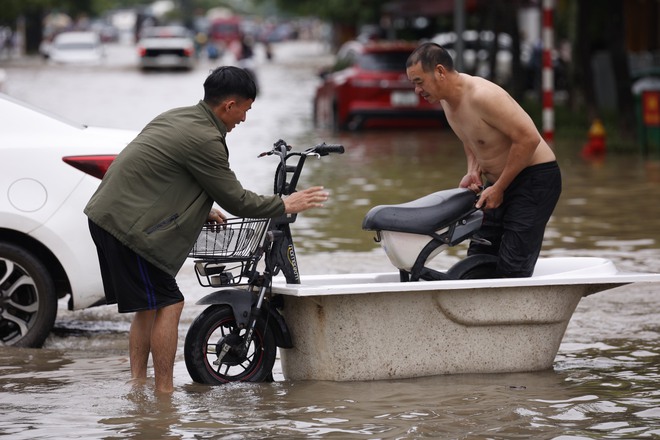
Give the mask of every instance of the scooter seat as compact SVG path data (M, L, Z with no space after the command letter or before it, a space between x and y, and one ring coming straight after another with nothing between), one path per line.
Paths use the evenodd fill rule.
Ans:
M424 234L433 233L446 227L463 215L474 209L474 205L477 199L476 193L463 187L436 192L410 202L394 205L381 205L373 207L366 215L363 221L362 229L376 231L380 230Z

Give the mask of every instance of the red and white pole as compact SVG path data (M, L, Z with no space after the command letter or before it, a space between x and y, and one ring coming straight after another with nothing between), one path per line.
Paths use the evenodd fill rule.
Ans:
M542 100L543 108L542 112L543 130L543 138L551 145L554 139L554 107L553 103L554 89L554 76L552 58L552 53L554 41L553 15L554 11L554 0L543 0L542 7L542 44L543 48L542 57L543 62L542 69Z

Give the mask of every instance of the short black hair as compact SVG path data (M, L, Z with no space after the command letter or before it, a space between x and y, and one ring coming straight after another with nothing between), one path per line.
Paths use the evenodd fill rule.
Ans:
M209 75L203 84L204 90L204 102L212 106L216 106L229 97L234 96L246 99L255 100L257 93L257 87L251 75L245 70L241 68L233 66L222 66L213 70Z
M448 71L454 70L454 65L453 60L448 51L438 44L428 42L422 44L414 50L408 58L406 64L406 68L411 67L420 62L423 72L430 72L439 64L443 65Z

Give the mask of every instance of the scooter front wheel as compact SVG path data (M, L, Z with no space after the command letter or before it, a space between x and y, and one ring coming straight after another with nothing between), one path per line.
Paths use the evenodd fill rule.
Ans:
M185 363L190 376L195 382L216 385L232 382L264 382L272 380L272 370L275 360L277 347L273 333L268 330L265 320L259 317L246 349L247 330L238 327L231 307L224 305L212 305L203 311L193 322L187 333L184 348Z

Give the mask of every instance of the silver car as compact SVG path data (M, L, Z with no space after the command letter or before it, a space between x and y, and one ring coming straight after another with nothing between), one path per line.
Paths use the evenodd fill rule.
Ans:
M105 57L105 49L100 37L96 32L88 31L72 31L58 34L54 39L48 50L49 59L54 63L65 64L85 64L98 65L102 63Z

